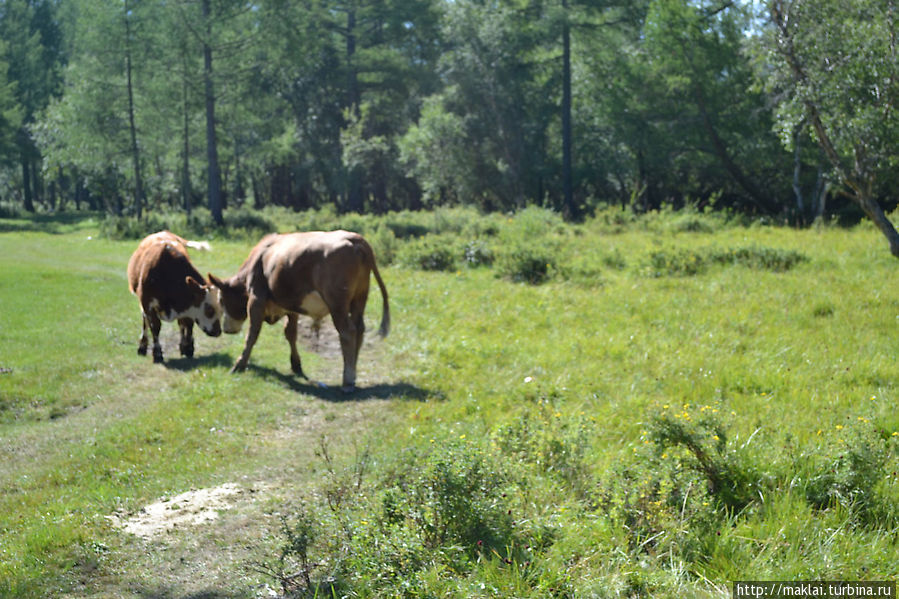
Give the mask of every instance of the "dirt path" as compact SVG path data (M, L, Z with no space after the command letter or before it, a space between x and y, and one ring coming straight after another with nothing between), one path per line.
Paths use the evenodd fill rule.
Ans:
M104 519L123 544L114 556L106 556L94 576L86 578L80 587L65 597L79 598L166 599L227 599L272 597L271 581L252 569L255 562L276 560L279 552L281 517L289 514L320 477L323 463L316 454L324 438L334 456L349 456L370 431L379 430L396 417L387 391L391 388L386 354L380 340L373 339L362 349L366 367L360 370L360 396L351 395L336 401L313 396L300 397L295 409L286 412L276 428L257 436L247 464L222 473L219 483L191 490L169 497L160 497L132 513L107 514ZM315 353L326 359L317 364L315 375L323 380L339 380L342 365L337 335L332 326L323 326L317 341L306 323L301 323L301 354ZM339 389L322 389L323 395L340 394ZM174 337L163 341L170 346L178 343Z

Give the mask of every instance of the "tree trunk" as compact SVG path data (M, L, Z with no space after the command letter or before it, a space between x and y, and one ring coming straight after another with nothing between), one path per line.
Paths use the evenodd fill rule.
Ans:
M211 41L212 30L210 0L202 0L202 14L206 23L206 37L203 41L204 65L204 91L205 97L208 185L208 205L214 221L219 226L224 226L221 174L218 158L215 125L215 99L213 89L213 71Z
M190 215L192 210L191 199L192 190L191 185L189 165L190 148L189 131L188 81L187 78L186 50L183 53L183 63L184 70L182 82L182 110L183 114L182 133L183 138L182 151L181 188L182 205L186 213Z
M24 207L27 212L34 213L35 211L32 189L32 185L29 160L27 156L23 152L21 156L22 175L24 198Z
M708 110L702 89L697 84L694 88L694 97L701 116L702 121L711 142L715 155L737 184L745 191L756 206L765 213L769 211L767 198L737 164L731 156L724 141L719 135Z
M135 120L134 100L132 74L131 37L130 19L127 15L125 20L126 32L126 42L125 55L129 126L131 142L131 149L135 182L135 210L138 220L142 219L143 213L143 191L139 149L137 139Z
M793 132L794 160L793 179L792 186L796 200L796 204L799 224L801 226L805 226L805 211L804 200L801 185L801 174L800 135L802 128L801 126L795 128Z
M829 185L825 180L823 167L819 164L816 180L814 198L816 204L814 221L820 221L824 216L826 205L826 200L829 190Z
M580 215L579 207L575 205L573 194L572 153L572 129L571 120L572 106L570 28L568 20L568 0L562 0L562 5L564 12L564 18L562 34L563 57L562 98L562 163L563 195L563 208L566 217L573 220L578 219Z
M360 118L361 93L359 88L358 75L355 68L354 59L356 48L356 15L354 6L350 6L347 12L346 41L347 89L347 99L348 107L354 118ZM363 176L360 168L350 168L347 173L347 195L344 210L348 212L362 213L364 205Z

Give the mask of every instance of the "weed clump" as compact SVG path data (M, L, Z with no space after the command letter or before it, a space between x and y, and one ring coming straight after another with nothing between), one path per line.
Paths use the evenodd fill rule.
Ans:
M423 238L408 242L398 251L398 262L405 266L427 271L451 271L456 269L456 259L457 253L454 243L448 241L444 238L428 236Z
M773 272L786 272L809 259L797 251L757 246L746 247L723 249L711 247L702 249L689 249L683 248L652 251L648 257L648 263L645 270L651 276L657 277L666 276L693 276L706 272L709 267L715 265L725 265L742 266L756 270L765 270Z
M884 483L895 478L895 473L888 472L887 467L891 452L892 437L882 438L868 431L847 430L840 427L841 433L833 447L814 457L804 495L810 506L821 511L838 505L848 510L862 523L871 524L883 519L895 521L897 508L896 500L883 491ZM896 526L894 521L889 526Z
M484 444L459 436L437 440L403 453L396 462L384 466L370 478L367 474L367 451L344 469L336 467L324 444L319 454L326 461L323 500L315 507L306 505L295 519L283 521L281 556L275 563L254 568L278 580L286 597L302 597L346 587L366 594L401 590L414 595L426 588L434 571L469 572L482 561L499 560L505 565L525 561L526 528L516 524L516 511L509 498L512 482L510 472L498 466L502 462Z
M546 282L558 271L558 266L556 253L553 249L546 247L536 247L522 244L506 250L499 255L496 266L498 276L506 278L516 282L523 282L536 285Z
M467 243L463 251L464 255L463 257L464 261L469 267L492 266L495 260L495 256L493 251L488 244L481 240L475 240Z

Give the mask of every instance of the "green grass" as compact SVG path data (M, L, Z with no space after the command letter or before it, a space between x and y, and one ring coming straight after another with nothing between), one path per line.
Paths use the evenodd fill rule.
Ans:
M99 232L132 231L129 222L0 220L0 310L0 597L185 596L252 597L300 564L297 544L277 561L296 515L308 514L310 582L351 596L540 597L544 596L728 596L733 579L894 579L898 574L899 484L896 339L899 295L890 284L897 264L871 226L793 230L692 213L631 217L613 210L571 227L549 212L531 209L511 217L482 217L464 210L376 217L266 213L274 229L346 227L364 231L379 252L398 256L396 265L382 268L393 312L391 337L366 345L360 361L361 391L353 398L291 378L281 327L265 327L246 374L228 375L243 338L197 336L197 360L180 360L171 324L163 324L167 367L135 355L140 313L123 273L135 240L113 240ZM134 512L160 497L231 481L267 484L256 504L241 504L218 525L181 531L163 540L141 541L112 526L107 515ZM201 271L232 275L252 244L251 237L209 230L214 250L192 255ZM307 374L331 384L339 381L339 357L300 349ZM456 256L448 270L420 270L441 246ZM373 332L380 317L380 298L372 294L367 319ZM472 247L496 260L468 262L465 249ZM322 459L322 435L334 459Z

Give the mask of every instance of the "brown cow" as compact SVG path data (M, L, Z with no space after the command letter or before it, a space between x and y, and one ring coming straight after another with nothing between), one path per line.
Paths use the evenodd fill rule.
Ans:
M345 231L268 234L254 247L236 275L223 281L209 273L209 281L221 290L221 300L224 313L223 328L226 333L237 333L249 315L250 324L244 349L232 368L232 372L245 370L263 321L273 324L286 315L285 336L290 346L291 367L294 373L305 378L296 345L298 314L311 316L317 325L329 313L338 332L343 358L343 390L349 392L355 388L357 358L363 341L364 327L363 315L369 291L369 274L373 272L382 294L383 308L380 335L387 336L390 321L387 291L379 273L372 248L359 234Z
M145 237L129 260L128 269L129 290L139 299L143 317L142 332L138 348L138 355L146 355L148 345L147 332L148 326L153 336L153 360L158 363L163 361L162 349L158 338L162 320L172 321L177 319L181 335L179 347L182 355L191 359L194 353L193 326L195 321L206 334L215 337L221 334L220 316L222 312L218 297L218 290L206 282L190 261L187 252L187 247L203 247L195 242L190 242L168 231L162 231Z

